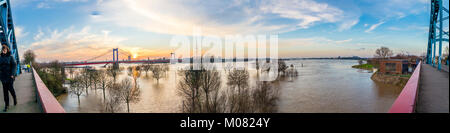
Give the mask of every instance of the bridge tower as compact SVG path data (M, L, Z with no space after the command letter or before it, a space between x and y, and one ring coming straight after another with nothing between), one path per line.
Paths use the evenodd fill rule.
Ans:
M14 57L17 64L17 68L16 75L20 74L21 70L20 64L20 60L18 52L16 39L13 20L11 12L10 0L0 0L0 41L2 45L6 45L11 49L11 53L13 57Z
M114 48L113 51L113 67L114 69L118 69L119 67L119 53L118 48Z
M175 56L175 53L171 52L173 53L170 53L170 62L171 64L175 64L179 62L178 61Z
M448 28L446 32L445 30L444 32L444 20L448 25L448 23L449 15L449 10L444 7L444 0L431 0L431 7L430 22L429 35L427 51L427 64L431 64L434 66L438 65L437 66L439 71L441 69L442 51L442 43L443 41L450 42L448 41L449 33ZM436 56L436 52L438 52L439 53L437 62L434 61ZM436 51L436 45L440 45L438 51ZM448 38L443 38L445 37L444 34ZM442 16L445 14L446 12L446 16Z

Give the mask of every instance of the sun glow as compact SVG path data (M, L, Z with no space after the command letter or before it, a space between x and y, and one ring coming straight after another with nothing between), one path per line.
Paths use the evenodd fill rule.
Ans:
M130 53L133 59L134 57L134 59L138 58L139 54L138 54L139 52L139 48L132 48L130 51Z

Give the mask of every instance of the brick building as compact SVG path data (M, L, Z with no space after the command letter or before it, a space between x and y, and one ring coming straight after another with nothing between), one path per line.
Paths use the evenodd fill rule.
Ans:
M412 62L408 60L402 59L386 59L384 60L380 60L379 63L379 72L383 74L403 74L412 73L417 65L417 63L416 62Z

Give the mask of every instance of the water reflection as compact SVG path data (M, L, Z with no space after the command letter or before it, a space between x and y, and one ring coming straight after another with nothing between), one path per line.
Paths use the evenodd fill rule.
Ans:
M278 102L278 111L282 113L331 113L335 112L342 113L375 112L387 112L394 101L401 91L400 87L393 86L374 82L369 77L373 74L369 71L353 69L351 66L359 63L357 61L349 60L301 60L297 61L286 61L287 66L293 64L297 70L299 75L298 77L284 77L272 84L280 88L280 99ZM142 72L137 80L139 86L141 90L140 101L130 105L131 112L142 113L166 113L181 112L180 108L182 99L177 94L177 81L179 78L176 70L171 69L166 75L158 81L152 77L152 72ZM81 97L81 106L78 105L76 96L64 95L58 98L58 99L67 112L103 112L102 99L102 91L96 90L101 92L91 93ZM257 78L256 71L249 71L250 75L250 86L255 86L254 82ZM118 77L117 82L129 76L125 68ZM226 71L221 71L223 87L224 89L226 81ZM121 65L121 67L127 67L133 65ZM121 111L126 113L126 110Z

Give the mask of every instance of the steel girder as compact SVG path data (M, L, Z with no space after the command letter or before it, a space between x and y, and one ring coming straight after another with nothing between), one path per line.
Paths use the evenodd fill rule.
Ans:
M15 34L14 25L12 16L11 11L10 0L0 0L0 41L2 45L6 45L10 47L11 49L11 53L17 63L17 70L16 75L20 74L21 71L19 54L18 53L18 49Z
M441 69L442 51L442 44L445 40L447 43L449 39L448 30L447 28L445 32L443 27L445 22L448 24L449 14L448 16L449 12L448 9L444 7L444 3L443 0L431 0L431 7L430 22L429 35L427 51L427 64L433 64L433 66L437 66L439 70ZM436 62L434 61L436 56L436 51L437 53L438 52L438 61ZM437 51L436 47L438 44L439 48L438 51ZM446 16L443 15L446 14Z

